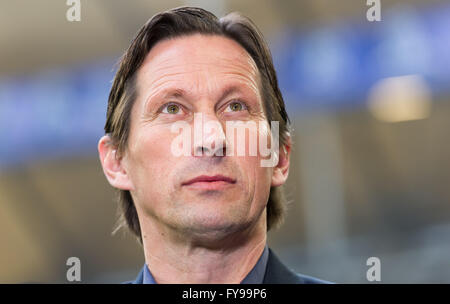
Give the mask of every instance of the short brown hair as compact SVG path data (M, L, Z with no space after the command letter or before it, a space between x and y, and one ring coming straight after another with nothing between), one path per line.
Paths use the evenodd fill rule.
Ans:
M278 84L276 73L274 68L270 51L262 35L251 20L237 13L231 13L219 19L213 14L201 8L187 7L180 7L160 13L152 17L139 31L129 47L120 60L118 69L109 95L105 131L110 137L113 145L117 146L117 157L121 157L127 145L130 127L130 115L132 107L137 95L136 84L136 73L153 46L162 40L195 34L218 35L229 38L237 42L246 50L256 63L261 78L263 102L268 121L279 121L279 137L281 145L285 144L289 136L289 120ZM142 244L140 224L134 203L129 191L119 190L119 219L115 231L126 225ZM283 221L286 205L282 186L271 188L267 206L267 230L278 225Z

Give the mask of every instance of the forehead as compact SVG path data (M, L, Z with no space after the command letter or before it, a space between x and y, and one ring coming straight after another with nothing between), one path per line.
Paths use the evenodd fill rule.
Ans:
M209 35L195 34L161 41L155 45L146 57L141 67L138 72L138 86L143 85L147 88L160 86L166 84L183 82L187 85L194 85L198 87L200 82L206 81L210 84L216 80L235 80L243 85L257 86L258 80L258 69L253 59L241 45L232 39L216 35Z

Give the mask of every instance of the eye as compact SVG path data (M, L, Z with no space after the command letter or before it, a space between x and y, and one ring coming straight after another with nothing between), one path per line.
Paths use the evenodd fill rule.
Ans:
M171 103L164 105L161 112L167 114L178 114L181 110L181 106L175 103Z
M240 101L234 101L227 105L225 112L238 112L243 110L247 110L247 108L246 104Z

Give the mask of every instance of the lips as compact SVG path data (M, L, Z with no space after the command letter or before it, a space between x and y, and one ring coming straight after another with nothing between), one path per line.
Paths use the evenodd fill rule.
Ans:
M193 185L191 184L200 183L209 183L213 184L218 182L222 182L226 183L233 184L237 181L229 177L221 175L207 176L209 175L202 175L197 177L196 177L182 184L184 186Z

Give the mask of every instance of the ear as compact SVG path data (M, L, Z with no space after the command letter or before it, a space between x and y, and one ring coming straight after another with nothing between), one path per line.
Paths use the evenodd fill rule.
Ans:
M101 163L105 175L109 183L114 187L123 190L132 190L133 188L131 181L123 165L123 158L119 159L116 155L117 151L117 147L113 145L111 139L109 135L104 135L99 141L98 146L98 150Z
M290 161L290 157L291 149L292 144L290 135L288 135L287 139L285 144L280 146L278 165L273 168L273 172L271 186L274 187L279 186L284 184L288 177Z

